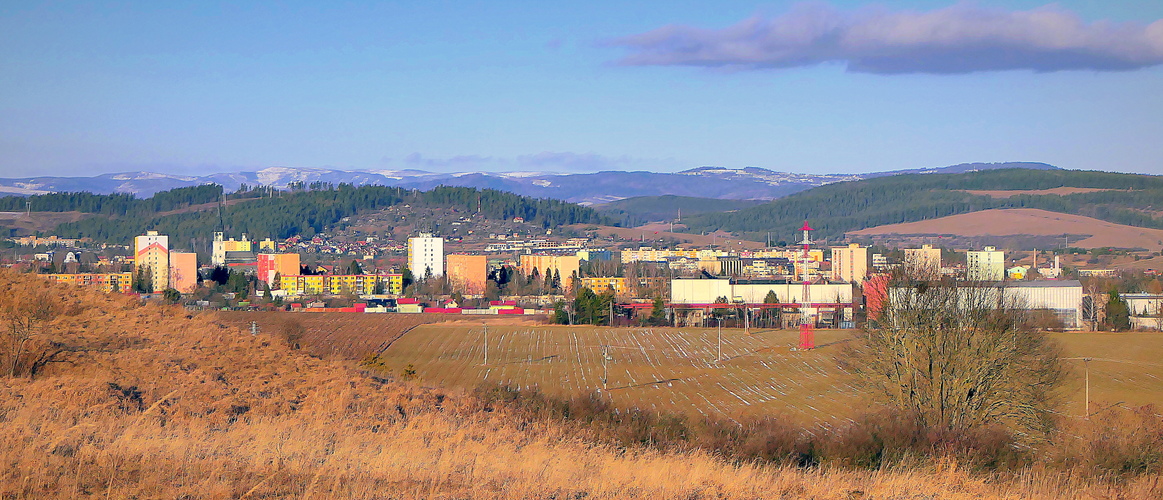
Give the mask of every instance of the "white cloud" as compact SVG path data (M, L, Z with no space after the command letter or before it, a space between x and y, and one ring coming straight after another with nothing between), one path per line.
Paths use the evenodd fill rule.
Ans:
M1025 11L1008 11L963 4L927 12L868 9L845 13L824 4L800 4L784 15L772 18L754 17L723 29L706 29L674 24L612 42L631 51L619 63L627 65L678 65L754 69L798 67L829 63L845 63L849 71L881 74L910 73L948 74L1006 70L1060 71L1067 70L1121 71L1163 64L1163 19L1146 25L1140 23L1084 22L1074 13L1052 6Z

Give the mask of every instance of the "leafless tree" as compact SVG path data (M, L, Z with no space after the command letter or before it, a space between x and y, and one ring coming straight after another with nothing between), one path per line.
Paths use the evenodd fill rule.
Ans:
M1002 424L1018 435L1037 435L1037 431L1048 429L1051 411L1057 406L1053 390L1063 378L1058 346L1044 334L1029 327L1025 311L1009 297L1004 288L992 284L960 283L951 280L923 281L897 277L890 285L885 307L875 323L845 353L843 361L872 392L882 397L887 404L915 417L920 425L955 430L965 430L993 424Z
M4 324L4 368L7 375L13 377L32 372L53 355L52 350L54 343L42 337L47 323L58 315L57 299L42 291L32 291L14 290L0 301L0 319Z

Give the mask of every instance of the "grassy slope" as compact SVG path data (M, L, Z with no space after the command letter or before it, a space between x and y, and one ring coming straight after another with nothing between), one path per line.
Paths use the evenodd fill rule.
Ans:
M491 498L821 498L1081 498L1110 493L1132 497L1159 493L1147 480L1119 486L1069 485L1058 480L1025 478L1000 484L947 466L892 472L801 471L745 464L728 464L701 452L665 453L641 450L620 450L585 442L576 428L553 422L517 422L505 407L488 408L462 393L367 377L345 366L292 352L270 335L255 336L221 324L212 315L189 316L178 308L140 305L128 298L98 296L88 291L45 285L36 278L2 273L0 287L46 288L71 307L43 335L71 347L65 363L56 363L34 380L0 378L0 498Z
M849 231L886 224L923 220L993 208L1036 208L1088 216L1117 223L1149 227L1163 227L1163 222L1142 211L1163 205L1163 177L1115 173L1049 170L1007 169L961 174L913 174L831 184L794 194L769 203L729 213L710 213L692 217L685 221L692 231L726 230L738 233L758 233L771 231L783 238L789 238L806 218L817 231L813 236L836 238ZM1065 195L1023 195L1002 199L968 193L962 190L1027 190L1056 188L1064 186L1134 191L1106 191Z

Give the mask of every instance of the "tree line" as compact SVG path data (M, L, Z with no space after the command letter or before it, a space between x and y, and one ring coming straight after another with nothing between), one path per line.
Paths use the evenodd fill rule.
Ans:
M224 231L230 234L246 234L259 239L267 237L281 239L296 235L311 237L345 218L366 210L376 210L403 203L419 206L451 207L469 213L479 211L485 217L503 219L518 217L547 228L579 223L602 224L611 223L607 218L590 208L556 200L530 198L496 190L441 186L428 191L421 191L382 186L356 186L344 184L313 183L293 186L290 190L276 191L268 187L244 187L229 198L247 198L247 202L230 205L222 209L164 215L157 215L158 209L114 212L90 212L114 216L89 218L59 225L54 232L61 237L89 237L98 241L127 242L147 228L170 235L175 246L206 247L214 231ZM165 203L155 203L153 207L171 207L181 198L170 192L157 193ZM206 199L215 200L211 189L207 188L197 198L191 197L189 203ZM76 193L78 199L105 196L110 199L119 199L126 195L93 195ZM220 194L222 186L213 186ZM116 217L131 214L135 217Z

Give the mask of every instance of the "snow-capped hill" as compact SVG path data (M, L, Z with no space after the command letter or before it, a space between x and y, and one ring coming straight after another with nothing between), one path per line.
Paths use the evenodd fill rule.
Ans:
M148 197L159 191L211 183L219 184L229 191L237 190L241 185L285 188L293 182L393 186L425 190L441 185L496 189L527 196L558 199L573 202L600 203L641 196L675 195L707 198L769 200L825 184L903 173L954 173L1002 168L1021 168L1052 169L1057 167L1038 163L1009 163L993 164L973 163L935 169L922 169L862 174L812 174L780 172L758 167L734 168L706 166L675 173L663 173L643 171L609 171L575 174L530 171L437 173L419 170L348 170L275 166L249 172L214 173L201 176L187 176L148 172L136 172L105 174L92 177L43 177L0 180L0 193L27 195L55 192L132 193L140 197Z
M185 176L152 172L139 171L141 172L128 172L111 174L107 174L111 180L126 181L141 181L164 180L174 180L186 182L196 181L197 177Z

